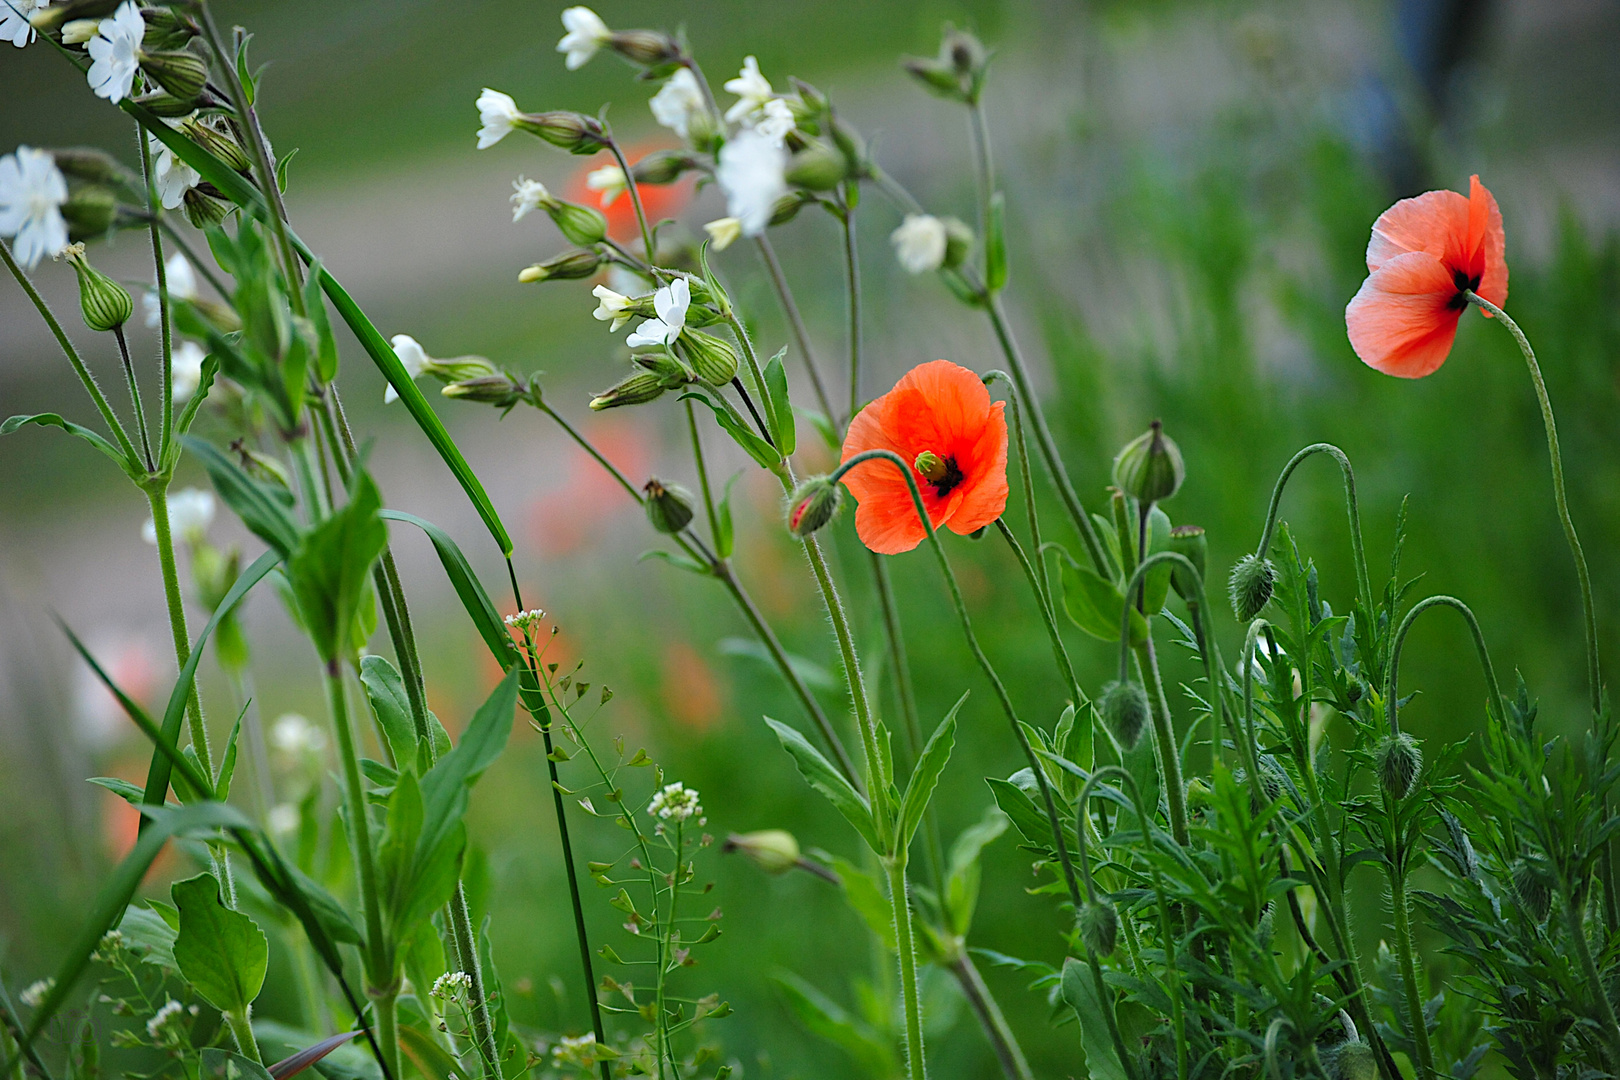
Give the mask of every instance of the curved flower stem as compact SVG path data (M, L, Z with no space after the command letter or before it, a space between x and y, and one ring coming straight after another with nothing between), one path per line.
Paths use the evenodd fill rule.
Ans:
M1550 459L1556 508L1576 568L1583 609L1586 644L1590 704L1594 719L1602 715L1602 689L1594 602L1587 563L1568 508L1562 463L1555 420L1546 386L1530 343L1518 325L1499 307L1471 291L1465 291L1465 298L1502 322L1520 348L1535 390L1542 417Z
M0 239L0 257L43 318L123 452L132 471L139 471L139 457L124 427L48 305L26 274L15 260L8 245Z
M1036 597L1038 606L1052 646L1055 661L1069 688L1072 702L1077 710L1084 707L1089 700L1080 687L1053 613L1031 563L1015 535L1002 518L997 518L996 525L1018 561Z
M1596 1000L1599 1016L1605 1029L1604 1033L1610 1047L1609 1054L1612 1061L1620 1058L1620 1022L1594 959L1585 933L1582 907L1573 891L1566 886L1564 890L1566 898L1565 913L1567 927L1590 992Z
M858 202L858 185L852 181L845 185L842 219L842 235L845 264L848 315L849 357L849 408L843 427L852 421L861 406L859 386L862 348L861 326L860 278L855 215Z
M652 232L648 223L636 180L617 140L610 134L606 140L607 145L617 162L625 179L626 188L631 199L641 234L647 263L651 265L655 259L655 244Z
M911 466L890 450L868 450L852 456L830 475L829 482L835 484L854 467L869 461L882 460L893 464L905 478L912 496L914 508L922 523L947 586L969 647L993 689L1038 785L1067 888L1076 910L1081 906L1081 894L1062 829L1062 825L1045 771L1029 742L1006 688L980 646L954 573L923 502ZM814 536L807 538L807 544L814 541Z
M1397 699L1399 665L1406 637L1418 615L1432 607L1447 606L1456 610L1466 621L1475 644L1488 690L1488 713L1500 724L1505 724L1507 714L1482 631L1475 616L1466 604L1457 598L1445 595L1433 595L1415 604L1406 614L1399 626L1393 640L1385 688L1385 712L1391 735L1399 734Z
M994 369L981 376L987 386L994 381L1001 381L1008 388L1008 403L1011 409L1014 442L1017 452L1031 546L1037 557L1036 567L1043 602L1053 608L1050 584L1047 573L1035 496L1033 475L1029 462L1028 450L1016 385L1005 371Z
M837 422L812 350L807 329L768 236L762 232L755 242L766 267L803 360L819 404L829 423Z
M949 962L950 969L984 1030L1007 1080L1035 1080L1026 1058L1002 1011L972 960L970 953L963 947Z
M141 154L143 180L147 190L149 217L148 226L155 268L155 281L159 304L161 360L161 399L158 461L167 462L172 438L173 419L172 364L172 337L170 315L170 302L159 223L161 207L153 180L149 137L137 122L136 132Z
M1281 496L1294 470L1307 458L1318 453L1327 453L1338 463L1343 478L1352 551L1360 598L1368 617L1372 617L1374 600L1368 572L1360 522L1355 476L1347 456L1338 447L1328 443L1315 443L1300 450L1286 464L1277 479L1269 505L1260 543L1256 550L1257 556L1265 557L1277 522Z

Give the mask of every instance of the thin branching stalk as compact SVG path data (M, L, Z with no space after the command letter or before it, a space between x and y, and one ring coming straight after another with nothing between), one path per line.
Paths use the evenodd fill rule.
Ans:
M639 190L639 186L616 138L609 134L605 143L619 165L635 213L644 247L646 263L650 266L654 263L656 254L654 237L646 216Z
M130 394L134 412L134 417L147 473L151 474L157 472L157 464L150 444L145 413L138 380L135 375L127 342L121 325L113 327L112 332L118 345L122 366Z
M1489 715L1499 724L1506 724L1506 709L1483 634L1477 619L1467 605L1457 598L1445 595L1435 595L1426 598L1413 606L1403 618L1393 639L1384 695L1386 719L1391 735L1399 735L1397 692L1400 661L1406 638L1416 618L1426 610L1436 607L1449 607L1458 612L1467 624L1476 649L1488 691L1487 703Z
M762 233L755 241L764 262L809 376L820 407L830 423L836 423L836 418L811 347L808 331L768 236Z
M1009 1080L1034 1080L1034 1076L1018 1041L994 997L983 980L967 949L963 948L951 959L949 966L989 1040L1003 1072Z
M178 668L182 670L191 656L190 638L178 574L176 557L168 511L166 485L150 484L144 488L152 514L172 640ZM193 680L187 697L187 715L191 739L202 762L211 770L212 761L206 724L195 680Z
M858 203L858 187L853 181L845 186L845 199L841 214L848 314L848 343L849 355L848 368L849 402L845 425L852 421L861 407L860 384L860 370L862 357L860 279L856 226L856 210Z
M998 518L995 524L1018 561L1033 592L1052 646L1054 659L1068 687L1077 712L1086 706L1088 699L1080 688L1066 648L1036 571L1013 532L1003 518Z
M159 222L162 210L153 180L149 137L137 122L136 133L141 152L142 174L148 200L150 242L154 261L156 290L159 303L161 374L159 460L167 462L173 433L172 348L172 335L167 277Z

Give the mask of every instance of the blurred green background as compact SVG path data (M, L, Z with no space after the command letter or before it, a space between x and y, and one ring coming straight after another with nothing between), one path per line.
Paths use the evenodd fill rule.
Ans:
M1500 329L1469 316L1448 364L1417 384L1386 378L1359 364L1344 338L1342 308L1360 282L1370 222L1395 198L1481 176L1503 206L1511 271L1509 308L1537 346L1560 423L1572 505L1595 575L1602 642L1613 665L1620 582L1620 459L1615 440L1620 288L1620 7L1598 2L874 2L758 3L601 4L611 26L682 26L716 85L752 53L780 90L792 73L818 84L873 143L878 159L935 210L972 220L972 175L960 110L924 95L897 67L901 53L933 54L945 19L974 28L996 51L987 103L1012 224L1012 315L1081 495L1100 507L1113 451L1157 416L1184 449L1189 481L1168 512L1210 530L1212 580L1255 543L1275 473L1299 445L1332 440L1355 462L1376 586L1402 499L1411 499L1405 571L1475 607L1500 667L1521 670L1555 730L1582 723L1581 635L1574 576L1553 511L1542 428L1518 352ZM296 225L387 334L410 332L435 356L480 353L519 371L544 370L547 395L630 473L693 482L680 411L663 405L592 418L584 402L617 376L621 348L590 315L589 283L518 286L516 270L564 246L541 214L512 225L505 198L519 173L565 190L581 164L529 139L474 152L478 89L505 89L526 109L611 107L620 131L655 138L643 85L609 55L569 74L554 51L561 3L221 1L218 15L252 29L266 126L279 154L297 146L288 201ZM142 744L70 656L51 617L62 616L148 701L164 699L172 675L156 560L138 535L145 504L101 459L53 433L30 430L0 444L0 962L18 984L48 972L118 845L117 800L82 779L143 770ZM561 624L557 657L617 694L590 726L600 740L622 733L701 793L712 833L783 826L809 846L854 855L850 832L794 773L759 718L802 719L773 671L727 645L748 633L718 588L637 556L654 543L633 505L539 414L438 404L514 532L525 594ZM768 879L739 858L704 855L726 934L684 978L692 996L718 991L738 1012L710 1030L753 1076L816 1076L846 1070L847 1058L797 1027L770 978L793 970L853 1010L856 984L884 968L834 890L804 874ZM572 936L538 738L523 728L473 798L476 904L492 914L496 956L518 1020L552 1030L582 1030ZM958 750L937 800L947 837L976 820L992 800L981 779L1023 764L958 634L925 553L893 559L925 723L971 688ZM895 265L887 239L898 215L874 193L861 210L869 396L916 363L943 355L980 370L1004 366L983 319ZM340 383L389 502L449 528L499 595L500 561L453 482L352 345ZM0 147L93 144L135 161L131 127L48 48L0 49ZM981 634L1027 717L1050 726L1063 704L1046 641L1017 568L1000 545L950 541ZM776 489L750 470L738 484L740 572L791 649L832 671L836 662L807 575L779 524ZM425 652L431 704L454 730L496 676L420 537L395 537ZM1483 716L1476 664L1457 626L1438 619L1414 631L1403 685L1423 692L1405 715L1421 738L1466 739ZM989 850L973 945L1051 962L1061 957L1060 917L1048 899L1027 896L1029 861L1006 836ZM0 283L0 412L92 412L19 290ZM808 211L776 236L825 371L838 372L846 342L835 225ZM314 659L268 591L248 605L258 715L322 714ZM1292 485L1283 510L1338 609L1353 593L1338 477L1315 462ZM1017 975L986 973L1040 1074L1073 1069L1074 1037ZM756 258L743 244L717 260L769 352L788 339ZM965 1012L931 1044L939 1076L990 1076L994 1060ZM846 515L835 543L873 668L880 631L867 567ZM96 260L133 284L151 273L139 234L124 235ZM1109 649L1074 632L1069 643L1089 688L1108 678ZM59 310L74 310L72 274L47 262L36 276ZM581 819L581 858L620 850L620 834ZM597 940L622 938L604 893L586 898ZM723 210L707 191L679 216L688 234ZM221 725L233 691L212 671L203 686ZM117 385L115 357L80 333L105 381ZM215 540L259 549L233 522L217 521ZM324 774L277 756L284 785ZM290 1008L274 972L262 1016ZM710 440L722 477L745 462ZM1075 547L1051 504L1045 531ZM1226 655L1236 655L1236 625L1221 618Z

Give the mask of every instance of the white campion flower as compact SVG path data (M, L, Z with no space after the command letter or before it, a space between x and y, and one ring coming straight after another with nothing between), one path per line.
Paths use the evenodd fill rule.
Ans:
M656 290L653 301L657 318L643 321L626 339L626 344L633 348L637 347L673 344L683 331L690 302L690 288L685 278L676 278L671 283Z
M616 332L633 317L627 310L633 302L631 298L617 292L605 285L597 285L593 290L593 294L600 300L593 314L594 318L600 321L611 321L610 332Z
M184 161L175 155L171 149L148 132L147 138L149 148L152 154L153 177L163 208L173 210L181 206L186 192L197 186L201 179L200 174ZM172 127L179 128L179 121L166 121Z
M742 234L751 237L761 235L768 226L777 201L789 192L784 173L787 161L786 151L779 141L755 130L743 130L721 148L716 180L726 196L729 216L738 220Z
M781 145L784 139L794 128L795 120L791 107L786 99L773 98L765 103L753 126L754 130L774 141L777 145Z
M34 40L34 33L30 20L35 12L48 6L50 0L0 0L0 40L8 41L18 48L24 47Z
M325 747L324 733L303 715L295 713L285 713L271 725L270 742L275 749L286 754L295 754L306 751L318 752Z
M723 217L703 224L703 229L710 235L712 249L716 251L726 250L742 233L741 223L737 217Z
M480 116L481 126L478 132L477 149L485 149L499 142L514 129L523 115L518 109L514 100L510 95L484 87L476 103Z
M88 83L96 95L115 104L131 95L134 79L139 66L139 59L145 28L139 5L133 0L125 0L112 17L100 23L95 37L86 46L92 62L87 72Z
M939 269L945 259L948 237L945 224L935 216L923 214L907 214L900 226L893 231L890 238L895 248L898 261L911 274L923 274Z
M61 43L66 46L84 45L94 38L98 30L100 20L91 18L70 20L62 25L61 32Z
M648 807L649 814L668 820L684 821L695 815L701 815L702 811L697 790L686 788L681 782L675 782L666 785L655 794Z
M391 337L391 344L396 355L413 381L419 378L428 368L432 361L414 338L403 333ZM389 404L398 399L399 395L391 382L385 390L384 404Z
M591 190L600 192L600 205L604 208L609 207L627 188L627 181L623 170L618 165L607 165L587 173L586 186Z
M0 158L0 237L15 238L13 253L22 266L31 270L45 257L56 253L68 244L68 229L60 209L68 197L66 182L50 154L27 146L19 146L15 152Z
M184 404L195 394L200 384L202 369L207 353L195 342L187 340L181 342L174 348L171 359L171 386L173 399L176 404Z
M521 176L513 182L514 194L509 198L513 206L513 223L517 222L549 200L551 196L545 185L538 181L529 180Z
M206 532L215 514L215 499L212 492L189 487L167 495L167 505L171 533L188 543L197 543L204 539ZM149 516L142 527L142 537L147 543L157 545L156 522Z
M660 125L673 131L683 139L688 137L692 118L707 109L707 103L697 80L690 70L683 67L670 76L649 103L652 114Z
M770 83L761 75L756 56L748 55L738 77L725 82L722 88L740 98L726 113L725 118L729 123L749 123L752 117L763 112L767 102L773 98L774 92Z
M556 51L566 54L565 65L568 70L576 70L588 62L596 53L601 46L610 40L612 32L594 11L584 5L566 8L561 14L561 20L567 32L556 47Z
M170 298L191 301L197 300L199 294L195 273L188 259L182 254L175 254L165 261L165 278ZM148 328L158 329L161 319L161 305L155 282L143 295L144 322Z

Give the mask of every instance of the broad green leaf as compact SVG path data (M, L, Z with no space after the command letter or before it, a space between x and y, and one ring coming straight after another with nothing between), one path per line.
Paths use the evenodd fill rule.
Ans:
M183 440L187 450L201 461L221 498L242 520L246 527L284 557L298 545L299 527L292 513L294 501L290 492L280 486L261 483L253 478L214 445L198 437L188 436Z
M352 629L372 566L387 545L387 529L378 515L381 505L380 492L364 471L354 474L348 503L305 533L287 559L286 574L298 601L301 618L321 659L330 664L352 653Z
M790 401L788 384L783 359L788 347L783 346L768 363L764 371L767 394L767 407L770 413L770 422L781 454L785 457L791 456L796 450L796 432L794 411Z
M183 451L183 438L188 433L218 374L220 362L218 356L210 352L205 358L200 372L198 386L175 421L174 428L175 439L170 443L167 466L171 467L178 462Z
M391 759L398 768L405 769L417 767L420 747L402 677L392 663L382 656L368 655L361 659L361 679L380 729L389 748ZM421 761L424 772L427 761Z
M873 935L891 951L895 949L896 940L892 909L884 889L873 874L840 857L833 856L830 861L833 870L837 873L848 904L864 921Z
M987 228L986 247L986 285L991 294L1004 289L1008 279L1008 265L1006 244L1005 197L1003 192L997 191L990 198L986 223Z
M703 391L691 390L680 395L679 400L695 400L701 402L712 411L719 426L725 431L762 467L771 468L780 462L781 456L775 448L743 424L734 412L712 399Z
M1027 791L1013 782L996 778L985 779L999 807L1008 817L1026 841L1041 848L1052 849L1054 845L1050 825L1042 810L1037 807Z
M923 817L939 778L952 753L956 726L956 715L967 699L969 692L965 692L951 709L925 745L909 780L901 804L899 830L899 843L902 848L908 846Z
M162 915L148 907L130 906L125 912L117 928L124 938L126 944L145 962L174 971L179 971L173 952L177 931Z
M966 936L971 927L980 887L980 860L983 848L1005 833L1009 818L995 806L989 806L978 822L962 832L952 847L942 901L951 930L959 936Z
M874 1031L798 976L784 971L771 976L795 1018L812 1034L839 1046L855 1060L859 1075L871 1077L899 1076L903 1071L893 1040Z
M1073 1008L1078 1018L1085 1061L1091 1080L1129 1080L1113 1043L1103 1010L1111 1005L1098 998L1094 975L1088 963L1069 956L1065 959L1062 970L1061 991L1065 1002Z
M1104 641L1118 641L1124 612L1124 599L1117 585L1100 577L1090 568L1066 558L1061 563L1064 609L1074 624L1087 633ZM1129 618L1133 645L1146 640L1147 628L1141 614L1133 610Z
M868 802L833 765L794 728L766 717L765 721L776 734L783 747L793 759L800 773L813 788L825 796L857 831L875 853L883 854L878 828Z
M198 1080L274 1080L265 1067L239 1054L219 1048L207 1048L202 1050Z
M1151 616L1162 610L1167 600L1174 568L1166 562L1149 569L1146 575L1145 601L1142 608ZM1151 555L1169 549L1171 523L1169 518L1159 506L1155 505L1150 512L1148 522L1148 536L1147 553Z
M140 478L146 470L137 462L133 461L104 437L91 429L70 421L55 413L39 413L28 415L15 415L0 423L0 436L10 434L28 425L57 427L85 441L111 459L131 478Z
M379 869L384 885L384 898L392 933L396 941L430 918L432 913L449 901L458 880L466 833L459 820L440 834L440 838L430 847L422 844L424 805L415 775L408 771L402 773L389 800L387 823L379 850ZM460 808L465 809L465 787Z
M204 999L218 1009L242 1017L262 987L268 964L268 940L249 915L228 908L221 902L218 882L209 872L173 884L171 894L180 914L180 925L173 951L182 976Z
M381 510L380 515L384 520L405 522L421 529L433 545L458 597L493 656L504 669L518 662L517 650L502 620L459 548L451 538L434 524L411 514L390 510Z
M449 1054L437 1040L424 1031L412 1025L403 1025L399 1028L400 1048L427 1080L472 1080L453 1056Z

